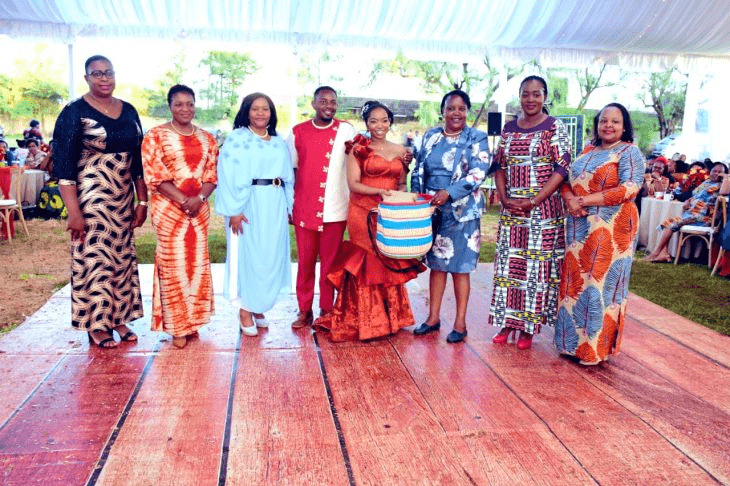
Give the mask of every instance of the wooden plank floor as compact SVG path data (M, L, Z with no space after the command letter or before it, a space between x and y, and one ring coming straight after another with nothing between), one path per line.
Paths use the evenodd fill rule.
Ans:
M730 339L677 316L632 294L621 354L600 366L585 368L555 354L550 328L537 337L530 351L490 343L495 330L485 325L491 291L491 265L482 265L473 276L467 343L458 345L444 343L454 317L453 293L447 291L440 333L417 338L405 330L392 337L361 343L331 343L325 335L290 328L297 304L292 294L267 315L271 327L254 339L237 334L237 312L217 294L217 315L184 350L175 350L168 336L149 331L149 317L134 324L141 340L107 351L89 347L84 334L71 330L69 287L58 292L45 306L0 341L0 485L321 485L686 484L730 484ZM426 316L427 280L425 273L408 285L416 319ZM150 313L151 266L141 266L145 312ZM214 265L214 282L222 282L222 266Z

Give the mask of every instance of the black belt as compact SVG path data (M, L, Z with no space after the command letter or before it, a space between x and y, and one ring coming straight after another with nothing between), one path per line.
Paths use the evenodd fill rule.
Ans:
M284 186L284 181L280 178L277 178L273 179L253 179L252 181L252 185L259 185L263 186L268 185L274 185L275 187Z

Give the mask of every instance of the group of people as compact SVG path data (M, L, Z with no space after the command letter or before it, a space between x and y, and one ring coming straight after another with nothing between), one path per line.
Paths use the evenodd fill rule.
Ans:
M485 133L467 125L470 97L460 89L447 93L440 102L444 125L427 130L416 153L409 191L428 195L436 211L434 242L424 261L388 258L376 251L369 233L369 214L383 199L405 190L413 151L387 140L394 113L377 101L366 102L361 113L368 133L359 135L350 123L337 119L337 92L327 85L316 89L311 103L315 117L294 127L287 141L278 134L275 104L262 92L244 97L232 131L220 149L213 136L193 124L196 97L192 89L176 84L167 94L172 120L144 134L134 107L114 97L115 72L109 59L93 55L84 65L89 92L63 109L54 132L57 154L54 167L68 211L72 243L72 323L100 347L115 347L121 342L138 339L127 324L143 315L132 232L146 220L148 208L158 237L154 275L152 329L169 333L178 348L210 320L214 307L207 237L210 214L208 198L216 190L215 211L225 217L227 248L223 294L238 307L240 331L250 337L267 325L265 315L290 286L289 224L294 225L298 256L296 290L299 311L292 328L312 326L337 341L373 339L415 324L405 284L429 267L429 312L413 332L420 337L441 327L441 304L450 273L456 298L456 316L446 341L456 344L467 337L467 308L470 291L470 273L476 269L481 246L480 219L486 204L480 187L489 173L494 173L501 206L489 323L500 328L492 341L503 345L518 330L517 348L527 349L542 326L556 326L555 343L560 352L594 365L619 349L639 215L633 202L643 183L645 158L634 144L630 117L623 105L611 103L594 120L595 143L576 160L572 159L568 131L545 107L549 89L544 79L531 75L520 84L521 117L506 124L492 159ZM318 317L313 314L317 260L320 264Z
M17 149L11 150L6 140L0 137L0 163L7 165L21 164L27 169L38 169L46 171L50 173L50 146L44 143L39 121L34 119L29 122L29 126L23 131L23 138L16 141L19 148L19 155Z

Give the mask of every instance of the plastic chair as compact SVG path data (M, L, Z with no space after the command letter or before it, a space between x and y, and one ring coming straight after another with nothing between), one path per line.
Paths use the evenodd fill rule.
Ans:
M16 198L21 197L22 191L22 186L23 168L15 166L11 169L14 181L10 196L17 199L0 199L0 224L5 224L9 243L12 241L10 222L13 217L13 213L17 213L19 218L28 237L30 236L24 217L20 200Z
M684 244L690 237L699 237L707 244L708 250L708 268L712 267L712 244L717 233L725 224L727 219L727 199L723 196L718 196L714 207L711 226L684 225L680 228L676 254L674 263L677 264ZM721 255L719 253L717 261Z

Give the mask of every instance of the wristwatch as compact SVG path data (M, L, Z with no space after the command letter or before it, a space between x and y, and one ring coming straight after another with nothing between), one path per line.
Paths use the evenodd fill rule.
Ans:
M201 201L205 203L206 202L208 198L201 193L197 196L201 199Z

